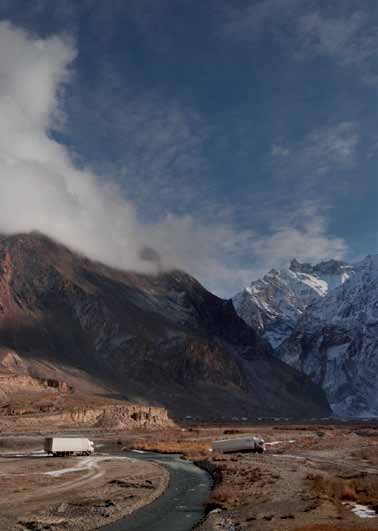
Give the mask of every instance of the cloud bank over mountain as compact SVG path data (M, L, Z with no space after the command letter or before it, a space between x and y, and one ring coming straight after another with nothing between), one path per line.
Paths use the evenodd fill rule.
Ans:
M0 111L2 118L0 125L0 232L11 233L36 230L46 234L93 258L119 268L143 271L151 271L175 267L183 269L196 276L210 288L222 295L231 294L268 264L277 265L294 255L307 259L323 256L341 256L345 249L344 242L327 234L326 217L323 207L308 202L298 210L296 220L280 214L271 225L270 234L260 234L252 229L236 227L228 219L222 207L214 215L201 217L192 212L181 214L165 211L158 221L141 223L136 203L128 199L127 187L121 188L111 176L95 174L92 169L77 163L77 157L68 146L58 141L59 133L65 126L64 94L70 84L74 70L77 51L72 40L63 36L40 38L7 22L0 22L0 58ZM145 248L153 249L159 260L146 259ZM250 256L255 256L255 269ZM177 202L181 191L177 188Z
M70 66L76 54L73 44L58 37L41 40L3 22L0 26L0 48L8 52L0 54L0 110L2 118L0 129L0 230L7 233L35 230L45 233L95 258L127 267L139 267L138 256L140 229L136 222L134 209L120 194L116 188L84 168L79 170L75 165L67 148L54 140L52 132L61 126L64 114L60 104L62 93L70 78Z

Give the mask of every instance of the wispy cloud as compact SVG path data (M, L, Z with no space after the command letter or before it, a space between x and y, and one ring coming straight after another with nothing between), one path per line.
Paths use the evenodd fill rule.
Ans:
M353 122L342 121L337 123L310 130L304 138L289 147L277 149L277 144L273 144L271 153L273 174L280 180L284 179L288 184L293 183L302 196L306 194L316 193L326 196L333 190L337 190L344 182L355 164L357 150L360 139L359 130L357 124ZM331 173L334 179L328 179Z
M332 59L340 66L344 67L349 66L357 67L364 73L363 78L367 80L377 76L376 63L378 56L378 29L376 24L372 24L369 14L363 10L363 4L361 10L357 10L346 16L333 17L324 15L316 11L301 16L298 21L298 31L302 49L298 55L303 58L319 55L327 56Z
M366 21L366 16L361 12L356 12L347 18L338 18L325 17L317 12L313 12L300 17L298 23L298 27L303 45L307 51L316 54L328 55L338 60L341 64L358 63L364 58L361 54L358 37L360 32Z
M250 39L254 40L258 38L265 32L278 32L281 24L281 31L283 22L295 15L297 8L304 0L262 0L258 2L252 2L237 4L229 1L223 2L221 12L223 20L223 26L222 31L224 35L240 40Z
M225 0L221 11L223 20L222 35L227 38L252 43L268 34L274 35L283 53L294 58L307 61L319 56L329 57L338 67L350 67L358 70L363 81L373 84L378 83L378 43L377 12L375 8L367 8L364 4L351 1L343 1L334 0L325 5L319 4L315 10L312 0L262 0L258 2L243 3L239 5Z
M334 196L343 189L355 164L356 152L359 141L359 133L357 125L351 122L340 122L311 130L302 140L283 146L279 143L273 143L270 154L272 179L275 187L280 190L280 194L272 194L261 200L256 216L264 226L264 231L255 234L250 244L250 251L255 260L255 271L260 274L267 269L286 265L291 258L296 257L303 260L317 261L323 258L341 258L347 251L347 245L343 238L336 236L330 229L330 221Z
M289 156L290 152L290 150L286 147L283 146L279 144L273 144L272 147L271 153L274 158L284 158Z
M274 210L279 214L271 218L269 230L264 236L256 237L252 246L253 253L257 258L262 270L286 265L291 258L296 257L302 260L313 261L318 261L324 258L340 258L345 254L347 247L343 239L329 233L328 207L321 202L322 201L304 201L294 206L289 204L286 209Z
M199 116L190 110L186 110L177 102L164 102L158 97L147 93L132 96L122 105L117 105L113 99L110 106L107 99L99 100L96 121L106 131L117 138L118 152L122 152L121 165L117 169L118 174L122 175L128 191L128 195L142 207L150 209L150 214L159 215L158 208L162 212L171 209L185 211L204 194L207 183L201 177L206 171L206 160L203 154L203 146L207 136L207 131Z
M68 148L54 140L51 134L64 113L61 96L70 79L70 65L76 54L73 44L58 37L43 40L6 23L0 23L0 48L8 52L0 54L0 110L2 117L0 128L0 232L10 233L34 230L40 231L91 257L120 268L150 271L153 266L152 260L144 260L146 245L159 254L164 267L179 267L199 277L207 286L223 294L235 292L251 276L238 265L237 257L246 249L252 233L248 230L240 230L222 216L179 215L168 212L154 223L141 223L136 203L127 199L114 180L97 174L83 166L76 165ZM143 181L150 195L149 202L159 202L158 187L168 187L165 173L172 161L181 157L180 168L189 167L196 158L191 152L198 144L179 111L168 116L152 107L144 110L132 105L128 108L132 131L137 132L135 140L142 152L148 145L147 154L142 153L139 164L127 169L135 172L139 178L146 167L151 171L150 179L156 179L156 187L147 180ZM181 201L180 188L176 187L173 192L177 201ZM171 145L174 153L166 155Z

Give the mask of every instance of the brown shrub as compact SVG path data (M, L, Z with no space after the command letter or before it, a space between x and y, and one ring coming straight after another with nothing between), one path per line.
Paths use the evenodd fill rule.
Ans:
M341 500L356 501L357 499L357 495L355 489L355 487L351 484L347 484L342 486L341 492L340 496Z
M229 506L235 506L240 503L240 499L235 489L229 486L223 485L219 485L221 486L215 488L211 493L209 497L209 502L214 504L218 504L226 507Z
M143 439L130 442L129 448L132 449L147 451L153 451L161 453L182 453L189 456L197 457L205 455L208 455L209 443L205 441L177 440L147 440Z
M357 501L364 504L371 504L378 501L378 476L372 475L363 475L349 479L337 477L332 477L326 474L316 474L308 473L306 479L311 480L313 484L313 488L318 495L328 496L336 501Z

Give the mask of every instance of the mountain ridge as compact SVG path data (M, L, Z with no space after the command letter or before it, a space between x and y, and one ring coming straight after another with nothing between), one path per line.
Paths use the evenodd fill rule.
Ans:
M237 312L246 322L260 319L260 333L270 341L276 356L308 375L325 390L334 413L343 416L378 416L378 387L375 382L378 366L378 255L370 255L363 260L353 265L334 260L325 261L312 265L293 260L287 270L269 272L262 280L253 282L251 286L233 298Z
M124 394L129 400L167 407L175 416L196 415L205 417L267 415L302 416L306 413L323 416L329 414L329 408L323 392L305 376L273 357L270 346L238 317L231 302L220 299L206 290L191 276L179 270L152 275L120 271L92 261L38 233L0 237L0 346L10 348L23 358L47 360L51 363L70 365Z
M324 297L328 291L348 279L353 270L351 266L341 261L331 260L323 261L318 264L301 263L293 258L288 268L279 270L273 269L266 274L263 278L252 282L250 286L234 296L232 300L235 308L240 317L248 324L259 331L270 343L274 349L291 334L297 321L303 313L307 306L319 298Z
M326 391L334 412L341 416L378 416L378 255L370 255L354 266L354 274L343 284L329 292L324 298L313 303L298 322L292 334L277 350L277 356L307 374L316 382L322 385Z

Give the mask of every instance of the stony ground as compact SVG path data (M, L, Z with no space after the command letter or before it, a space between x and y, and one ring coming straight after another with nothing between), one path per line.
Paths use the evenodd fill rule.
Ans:
M157 465L145 461L136 463L127 459L109 460L99 453L106 453L109 442L120 452L123 448L183 453L188 459L197 460L212 469L216 482L208 500L204 502L211 511L204 522L197 529L201 531L242 531L246 530L271 531L347 531L378 530L378 423L320 423L290 425L276 422L269 424L218 426L188 426L156 431L134 432L95 430L90 435L98 445L98 456L88 463L84 458L61 459L30 456L30 452L39 451L43 437L39 434L0 435L0 530L27 530L93 529L117 519L156 498L167 487L168 473ZM247 434L263 436L267 443L267 452L261 455L240 453L223 455L210 452L211 441L217 438L236 437ZM353 512L356 503L371 510L373 518L362 518ZM65 468L76 468L82 469L65 473L47 474ZM78 432L77 436L89 436Z
M11 454L3 448L0 460L0 529L20 531L29 530L76 530L93 529L118 519L157 498L165 490L169 480L169 474L165 469L153 463L137 461L98 454L88 457L52 458L31 450L23 440L24 448L17 454Z
M194 427L176 433L176 437L165 437L163 433L157 439L133 441L133 446L151 448L155 445L162 452L165 446L176 451L180 448L190 457L207 460L215 469L217 481L208 501L208 507L213 510L205 522L199 527L200 531L226 530L230 531L245 530L278 531L292 530L303 531L337 531L378 529L378 513L372 518L362 518L353 512L356 503L378 512L378 424L328 424L322 425L259 425L245 428L235 427L212 428ZM248 433L262 435L268 443L266 453L262 455L241 453L224 455L207 452L214 437L235 437Z

